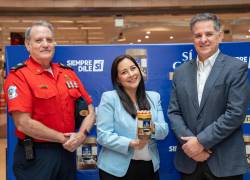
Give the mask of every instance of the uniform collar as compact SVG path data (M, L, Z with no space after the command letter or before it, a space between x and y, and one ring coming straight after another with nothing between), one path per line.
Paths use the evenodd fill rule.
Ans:
M34 58L30 56L29 58L25 63L30 70L35 74L40 74L44 71L40 64L34 60Z
M45 73L45 71L39 63L35 61L33 57L31 55L28 60L27 59L25 63L29 69L35 74L42 74L44 71ZM53 71L53 67L51 62L51 67Z
M34 58L30 56L29 59L27 59L25 63L30 70L32 72L37 75L39 75L43 73L44 72L46 72L46 70L44 70L40 64L34 60ZM57 63L50 63L51 68L53 72L54 78L55 79L57 79L60 73L62 73L62 67L61 69Z

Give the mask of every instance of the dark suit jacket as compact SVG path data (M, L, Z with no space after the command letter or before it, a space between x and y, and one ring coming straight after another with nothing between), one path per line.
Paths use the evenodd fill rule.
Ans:
M219 53L205 85L200 106L198 105L197 84L197 64L195 60L187 62L180 66L175 72L173 82L173 87L168 110L168 116L171 123L171 127L179 141L176 154L175 163L177 169L182 172L187 173L192 173L195 169L197 163L186 155L181 148L182 143L179 138L183 136L196 136L205 149L209 149L213 152L207 162L209 167L213 174L218 177L231 176L245 173L247 169L246 155L241 126L244 120L250 95L249 83L247 79L247 64L244 63L232 57Z

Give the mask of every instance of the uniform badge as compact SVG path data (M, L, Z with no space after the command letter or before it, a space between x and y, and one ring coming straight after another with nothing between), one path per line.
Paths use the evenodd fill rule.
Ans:
M66 85L68 89L69 89L73 88L73 84L72 84L70 76L66 74L64 74L65 79L66 81Z
M17 97L18 96L17 91L16 93L17 87L13 85L11 86L9 86L8 91L8 97L9 99L13 99Z
M66 85L69 89L72 88L70 81L66 81Z
M78 88L78 85L76 81L73 82L74 88Z
M70 80L70 79L69 75L65 74L64 75L64 76L66 80Z
M43 84L39 86L41 89L48 89L48 85L44 84Z
M70 88L74 88L73 82L72 81L68 81L70 85Z

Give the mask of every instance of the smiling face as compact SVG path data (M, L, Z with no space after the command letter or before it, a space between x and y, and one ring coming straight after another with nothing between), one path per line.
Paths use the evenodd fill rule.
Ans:
M117 77L117 82L122 86L127 93L129 91L136 92L137 89L142 77L141 76L140 72L138 68L130 59L126 58L121 61L120 62L117 67L118 72Z
M223 33L220 31L216 31L214 26L214 22L211 20L207 20L209 21L204 21L196 22L192 28L194 45L197 52L200 61L204 61L205 60L211 56L218 50L219 44L222 41L223 37Z
M48 27L40 26L33 26L30 33L30 39L26 40L25 45L31 56L40 64L44 67L46 68L50 63L53 57L55 48L54 47L54 41L53 34L49 28Z

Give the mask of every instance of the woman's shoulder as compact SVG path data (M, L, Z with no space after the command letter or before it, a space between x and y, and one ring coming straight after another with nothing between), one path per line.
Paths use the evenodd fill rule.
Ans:
M112 90L108 91L103 92L102 96L103 95L108 96L116 96L117 94L116 90Z
M155 103L159 101L161 98L160 99L160 94L158 92L154 91L146 91L147 96L149 100Z
M103 92L101 97L100 104L108 104L112 106L117 106L120 102L120 100L118 95L116 91L117 90L110 90L112 91L107 91Z
M118 98L118 94L117 94L116 90L112 90L110 91L106 91L102 93L102 98L114 99Z
M160 96L160 94L158 92L154 91L146 91L146 94L150 97L154 98L155 97L156 98Z

